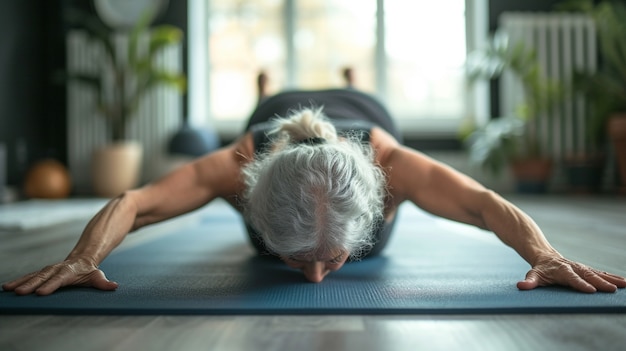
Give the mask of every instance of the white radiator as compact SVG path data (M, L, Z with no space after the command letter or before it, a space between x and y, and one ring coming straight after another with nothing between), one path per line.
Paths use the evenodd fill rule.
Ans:
M143 144L144 154L142 169L142 183L150 181L164 173L168 167L168 158L166 152L167 142L180 126L182 121L182 96L172 87L159 86L147 93L138 108L136 117L130 121L128 130L129 138L139 141ZM104 120L95 109L95 94L86 86L80 83L69 83L67 93L68 119L67 123L68 147L68 164L73 183L74 191L79 194L91 194L91 159L94 149L106 143L107 132ZM77 30L69 33L67 37L67 69L71 72L97 72L104 53L98 42L89 39L85 32ZM182 71L182 46L178 45L163 50L156 59L156 64L160 67L178 71ZM118 55L126 55L127 36L120 34L114 37Z
M526 46L535 49L543 74L555 80L565 82L565 87L571 80L572 74L577 70L596 71L596 36L594 23L590 17L582 14L509 12L501 15L499 19L499 27L508 34L512 44L522 40ZM587 141L586 135L588 127L584 119L588 108L583 97L575 93L540 116L530 125L537 133L541 147L558 162L568 155L588 151L594 147ZM520 102L523 96L521 86L510 74L502 77L500 88L500 105L502 114L511 113Z

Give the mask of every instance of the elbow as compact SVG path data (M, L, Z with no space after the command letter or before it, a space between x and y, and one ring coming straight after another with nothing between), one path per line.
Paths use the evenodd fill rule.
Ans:
M475 202L476 206L472 212L474 219L474 225L481 229L486 230L490 230L487 219L490 213L494 213L494 210L501 205L503 201L502 197L492 190L486 189L481 189L475 197L476 201Z
M131 214L133 218L131 227L130 232L135 231L143 226L142 221L142 217L139 212L138 199L138 190L127 190L116 197L112 200L120 210L127 214Z
M117 196L114 200L118 202L120 206L122 206L124 210L128 211L132 213L138 214L139 210L138 201L137 199L138 195L138 190L128 190Z

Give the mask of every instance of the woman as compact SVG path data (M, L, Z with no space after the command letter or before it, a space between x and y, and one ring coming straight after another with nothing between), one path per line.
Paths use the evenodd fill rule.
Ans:
M405 201L410 201L423 209L439 216L493 231L503 242L516 250L533 267L517 287L524 290L546 285L564 285L583 292L613 292L626 286L626 280L622 277L593 269L562 257L548 242L534 221L509 202L466 176L416 151L400 145L398 134L384 108L366 95L352 90L332 90L328 91L283 93L265 100L252 116L246 133L232 144L184 166L155 182L112 199L87 225L79 241L64 261L4 284L3 289L17 293L47 295L64 286L77 285L112 291L119 285L108 280L98 266L128 233L144 226L171 218L196 209L219 197L223 198L243 214L251 240L260 253L277 256L291 267L302 270L307 280L320 283L328 273L340 269L349 258L361 258L378 254L383 248L390 234L398 207ZM323 108L301 109L302 105L312 103ZM288 118L273 119L277 114Z

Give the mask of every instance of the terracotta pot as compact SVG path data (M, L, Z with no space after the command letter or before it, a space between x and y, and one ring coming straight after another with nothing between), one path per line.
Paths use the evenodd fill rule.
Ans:
M512 173L516 181L516 187L518 192L527 193L545 193L552 174L552 160L548 158L541 158L533 158L517 159L511 162L511 167Z
M114 197L137 186L139 181L143 154L143 149L141 143L131 141L110 144L96 150L92 162L92 177L94 193L98 196L110 198Z
M626 194L626 113L619 113L617 114L613 114L609 119L607 127L607 132L612 142L617 161L617 166L619 171L621 183L621 187L620 191L622 194Z

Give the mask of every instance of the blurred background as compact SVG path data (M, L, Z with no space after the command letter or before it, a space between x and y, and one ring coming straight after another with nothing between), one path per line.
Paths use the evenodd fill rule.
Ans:
M38 180L29 180L29 173L42 160L56 160L67 173L69 192L56 192L57 196L112 196L94 189L92 163L96 150L110 142L107 126L94 107L98 99L92 85L77 81L60 84L53 78L59 71L101 74L103 48L95 44L78 22L67 17L67 9L76 9L99 20L113 40L118 56L124 56L136 22L142 9L153 7L150 26L174 26L182 31L181 39L152 58L154 64L186 78L183 90L164 84L146 92L133 112L124 138L136 141L142 147L137 184L147 183L179 164L232 140L242 133L245 121L262 97L290 89L352 88L368 92L385 103L403 133L405 143L473 176L487 186L501 192L577 193L614 194L621 188L613 143L597 144L586 136L588 105L582 105L583 93L573 96L569 85L545 108L523 87L524 77L534 79L534 86L549 87L552 81L569 83L576 70L599 71L603 59L591 12L584 14L589 20L577 18L555 19L540 16L565 13L554 7L562 1L529 0L460 0L430 1L374 0L187 0L158 1L10 0L0 2L0 90L0 187L5 189L0 199L12 200L45 195L25 191L26 182L43 182L51 176L44 172ZM520 185L509 163L534 146L551 162L547 181L533 178ZM589 151L602 155L598 185L571 185L566 161ZM517 76L511 61L489 67L484 49L492 46L512 55L518 41L524 41L529 67L540 67L541 76ZM468 62L478 54L484 54L475 65L492 70L486 78L469 81ZM508 148L511 136L501 130L535 137L531 144L526 137L511 153L500 152ZM490 125L511 115L514 119L511 124ZM507 33L505 43L494 41L495 33ZM537 95L546 96L551 92L535 90ZM104 77L102 85L114 79ZM344 77L348 69L351 79Z

